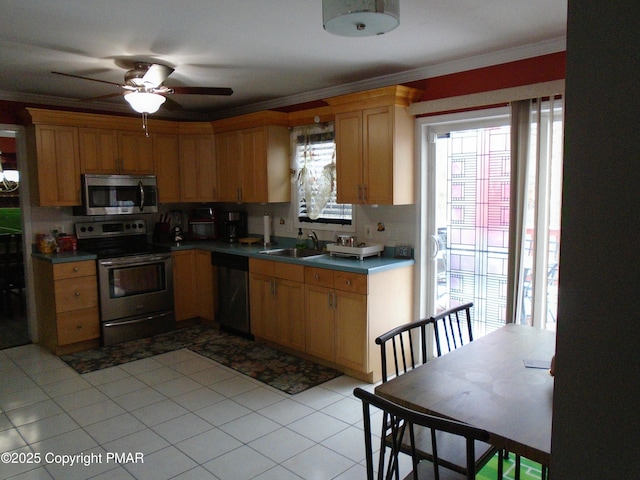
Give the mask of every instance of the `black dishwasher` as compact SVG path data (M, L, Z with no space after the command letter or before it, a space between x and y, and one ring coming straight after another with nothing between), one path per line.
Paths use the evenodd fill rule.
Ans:
M248 291L248 257L243 256L216 252L211 253L211 264L217 268L218 300L218 309L216 319L220 326L246 335L250 335L250 325Z

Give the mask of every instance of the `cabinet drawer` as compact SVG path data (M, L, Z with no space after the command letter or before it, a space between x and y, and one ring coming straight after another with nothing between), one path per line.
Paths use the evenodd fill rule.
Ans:
M276 264L274 265L275 271L274 276L278 278L304 283L304 266L281 262L273 262Z
M251 258L249 258L249 272L254 273L270 276L274 276L275 270L275 262L270 260L266 260Z
M57 317L58 345L65 345L98 338L100 337L100 332L99 311L97 306L91 308L60 313Z
M85 277L57 280L55 284L56 313L64 312L98 306L98 290L96 276Z
M334 272L331 270L319 268L311 267L305 267L305 283L308 284L333 288L334 284Z
M96 274L96 262L93 260L89 260L85 261L73 262L54 264L53 269L54 280L80 277L94 275Z
M367 277L366 275L347 272L339 271L334 271L334 289L339 290L363 294L367 294Z

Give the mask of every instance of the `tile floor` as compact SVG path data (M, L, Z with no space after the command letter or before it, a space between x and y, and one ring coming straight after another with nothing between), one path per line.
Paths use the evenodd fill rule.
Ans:
M0 463L0 479L154 479L282 480L293 479L365 479L365 470L361 403L351 395L355 386L374 388L345 375L296 395L290 396L185 349L82 375L78 374L55 356L34 344L0 351L0 453L11 452L10 460L32 460L24 463ZM114 458L114 454L132 454L127 458ZM372 415L379 426L379 412ZM74 460L74 467L62 464ZM37 454L41 463L33 462Z

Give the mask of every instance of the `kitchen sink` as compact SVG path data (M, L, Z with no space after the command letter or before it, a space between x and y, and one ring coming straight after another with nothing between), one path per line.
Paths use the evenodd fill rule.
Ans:
M324 256L323 252L318 250L306 248L302 249L294 248L284 248L280 249L263 250L258 253L274 256L296 258L304 258Z

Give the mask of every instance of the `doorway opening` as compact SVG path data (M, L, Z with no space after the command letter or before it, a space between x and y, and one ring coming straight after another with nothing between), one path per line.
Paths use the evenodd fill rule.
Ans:
M27 309L27 299L25 267L25 244L23 212L21 206L20 177L20 167L16 131L0 129L0 270L0 350L30 343Z

